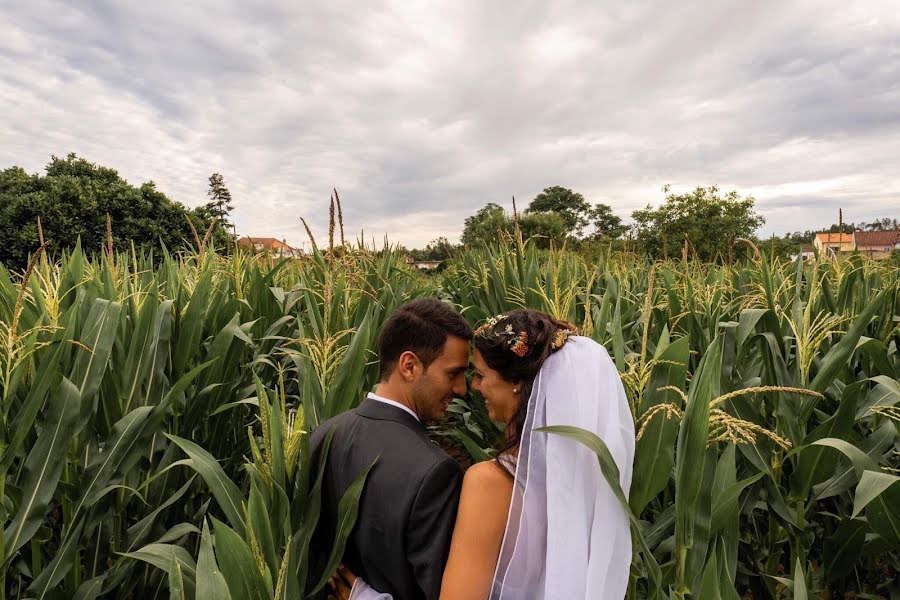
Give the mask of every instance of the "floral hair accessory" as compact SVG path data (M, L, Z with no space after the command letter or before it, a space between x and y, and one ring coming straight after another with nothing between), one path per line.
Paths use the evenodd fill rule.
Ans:
M493 330L499 322L506 319L508 315L501 315L496 316L489 319L479 327L476 330L474 335L477 336L487 338L486 332L489 330Z
M489 319L475 331L475 336L485 339L490 339L495 338L504 341L507 348L517 356L521 358L525 357L529 353L528 337L527 332L523 331L517 332L513 329L512 325L508 324L504 327L498 327L502 322L507 319L507 315L499 315Z
M529 352L528 341L528 337L527 332L523 331L518 334L518 336L513 340L510 341L513 342L510 347L511 351L519 357L522 358Z
M570 329L559 329L554 335L551 347L553 351L559 350L565 343L570 336L577 334L577 331Z
M503 321L507 319L507 315L501 314L489 319L477 328L474 335L483 339L500 341L519 358L527 356L531 349L529 337L527 331L515 331L512 325L508 323L503 326ZM560 349L571 336L578 335L578 330L572 325L566 323L568 326L557 329L550 340L550 351L554 352Z

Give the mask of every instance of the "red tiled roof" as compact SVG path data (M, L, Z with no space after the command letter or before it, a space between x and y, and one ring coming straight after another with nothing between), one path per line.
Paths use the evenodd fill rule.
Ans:
M255 244L261 244L265 250L270 250L277 249L294 250L292 247L278 239L269 237L245 237L238 240L238 244L243 245L251 246Z
M876 246L880 247L891 246L900 241L900 231L895 230L893 231L859 231L855 232L856 242L857 246Z

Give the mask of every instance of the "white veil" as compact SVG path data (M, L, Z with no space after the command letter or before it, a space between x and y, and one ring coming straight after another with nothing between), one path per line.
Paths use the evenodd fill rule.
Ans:
M621 487L627 495L631 483L635 441L634 423L619 375L605 348L588 337L571 337L562 348L546 360L534 382L515 471L515 485L505 534L489 600L537 600L566 599L621 600L625 596L632 556L632 544L628 517L601 473L596 455L586 447L571 439L534 430L549 425L572 425L595 433L605 442L619 469Z

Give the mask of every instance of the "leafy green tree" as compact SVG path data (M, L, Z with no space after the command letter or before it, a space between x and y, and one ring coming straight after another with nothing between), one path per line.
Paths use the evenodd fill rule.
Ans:
M475 246L496 242L501 235L511 235L513 229L511 221L501 206L495 203L489 203L472 215L465 219L463 232L461 236L461 241L464 246Z
M581 194L560 186L547 187L532 200L524 212L528 213L543 212L554 212L563 217L568 234L580 237L585 226L589 224L592 211L592 207Z
M599 202L592 210L590 214L590 220L594 227L594 231L591 237L594 239L615 239L620 237L627 228L622 224L622 219L613 213L610 206Z
M467 218L461 240L462 246L474 246L487 245L497 242L502 236L513 237L515 228L515 218L497 204L489 203L473 215ZM569 230L563 215L550 211L531 211L519 215L519 224L523 239L530 239L540 247L550 247L551 243L558 247L565 242Z
M415 260L420 261L445 261L450 259L457 247L450 243L446 237L442 236L432 241L423 249L414 249L409 252L410 256Z
M789 232L785 234L784 238L793 242L801 244L808 244L813 242L816 232L809 230L803 230L805 231Z
M0 171L0 246L0 261L8 268L24 268L30 255L39 245L37 221L40 216L43 234L49 252L56 253L75 244L79 237L86 251L100 250L106 243L106 214L110 214L115 248L122 251L130 250L132 240L136 247L158 247L161 242L174 252L186 242L195 243L188 219L202 238L210 221L209 215L189 210L179 203L169 199L149 181L136 188L123 180L115 170L93 164L70 153L65 159L52 157L44 175L26 173L21 167L14 166Z
M735 190L723 196L717 187L697 187L693 191L682 194L669 193L669 186L663 188L666 195L665 202L657 208L650 206L632 213L635 236L643 250L655 256L679 256L685 240L701 260L710 261L720 257L731 256L730 249L737 238L750 238L765 219L754 211L755 199L749 196L742 199Z
M551 246L559 247L565 242L567 235L567 225L562 215L552 212L531 212L520 216L519 224L523 239L531 239L538 247L547 248Z
M823 231L830 233L851 233L858 228L855 223L851 222L839 223L841 224L835 223L831 224L828 229Z

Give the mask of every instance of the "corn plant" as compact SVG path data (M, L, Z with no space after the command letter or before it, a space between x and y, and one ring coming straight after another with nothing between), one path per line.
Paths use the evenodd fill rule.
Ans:
M60 598L141 595L182 581L188 589L192 574L183 560L179 577L166 578L156 563L133 559L171 546L178 557L197 555L204 523L221 523L244 535L198 475L183 467L183 449L176 441L187 440L218 460L221 470L245 498L251 498L253 482L244 465L255 449L246 431L260 404L254 373L270 389L278 389L282 408L306 415L302 426L310 431L320 420L353 406L376 381L371 349L382 320L397 303L424 291L417 277L401 266L395 251L379 254L360 248L327 262L321 254L301 261L275 261L239 253L222 258L213 251L160 256L104 253L90 258L78 246L55 261L37 255L25 275L0 274L0 300L2 431L0 482L4 528L2 551L4 597ZM310 341L335 338L325 369L316 369ZM296 435L292 438L291 474L301 468L304 458L296 455Z
M898 593L898 452L898 274L895 268L856 256L841 261L785 262L759 253L753 261L720 267L688 260L643 263L631 256L604 257L592 267L571 252L563 256L513 244L463 253L445 274L446 286L460 305L479 304L467 314L478 315L527 306L568 318L608 348L621 373L638 430L632 488L626 492L637 548L628 598L787 597L816 592L853 592L881 598ZM564 428L554 432L572 436L597 451L605 472L610 470L596 439ZM554 302L559 298L578 298L573 302Z
M441 275L426 277L409 270L396 249L332 244L301 259L277 260L236 251L222 257L197 236L194 250L157 254L103 250L91 256L77 246L55 258L38 250L25 273L0 272L0 512L3 517L1 592L4 598L290 598L321 594L325 576L339 558L345 532L335 532L336 546L321 554L311 553L308 537L316 517L316 473L311 473L305 436L323 420L351 408L376 384L375 339L383 320L399 303L422 294L437 295L456 305L472 324L506 310L528 306L568 320L609 349L625 385L637 432L633 485L620 496L631 519L635 549L628 598L796 598L825 594L880 598L897 596L900 567L900 407L900 295L897 266L856 256L836 260L784 261L760 251L749 261L713 266L685 258L651 263L636 255L608 253L591 260L569 249L541 250L520 239L460 252ZM480 397L455 400L448 421L433 428L437 440L458 442L476 460L489 459L502 431L490 421ZM597 452L603 474L613 473L600 440L562 429ZM363 479L344 503L349 524Z

